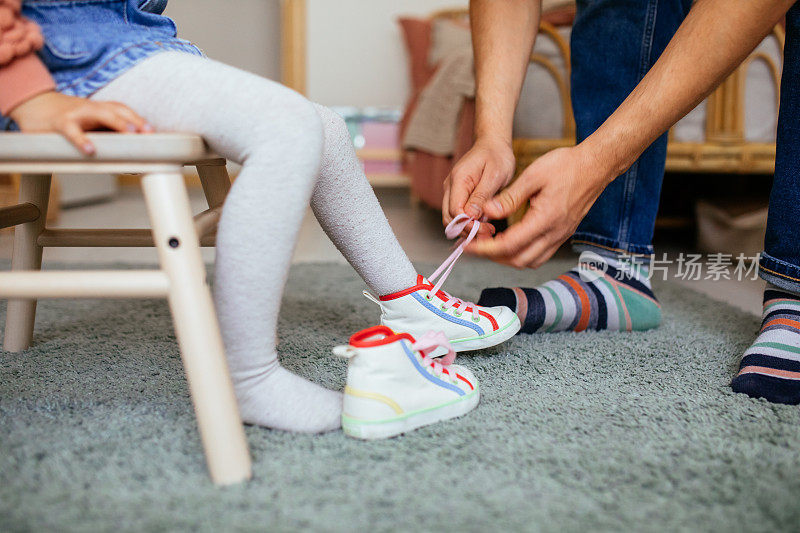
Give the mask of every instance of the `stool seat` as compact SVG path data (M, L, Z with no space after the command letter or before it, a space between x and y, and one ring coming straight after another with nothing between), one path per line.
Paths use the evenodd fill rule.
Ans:
M35 133L1 132L0 137L0 161L35 162L114 162L118 161L137 162L142 161L180 164L219 157L209 150L202 137L194 134L180 133L124 134L110 132L87 133L88 137L95 144L96 152L93 156L85 156L59 133Z

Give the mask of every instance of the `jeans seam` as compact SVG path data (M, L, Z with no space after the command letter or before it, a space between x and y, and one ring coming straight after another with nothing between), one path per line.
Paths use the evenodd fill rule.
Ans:
M619 253L624 253L632 255L652 255L652 245L647 245L627 243L622 243L618 241L601 235L597 235L585 232L577 232L571 239L572 246L592 246ZM632 247L638 251L630 251ZM625 245L628 249L620 247ZM638 250L646 250L644 253Z
M618 229L617 239L621 244L626 246L630 244L631 232L631 214L633 207L638 176L639 159L638 158L623 176L625 180L622 203L621 223ZM640 63L637 83L645 76L650 66L650 57L652 53L653 38L655 29L655 21L657 10L658 0L649 0L642 40L642 46L640 52Z
M764 265L765 262L775 267L780 267L783 263L788 268L800 269L800 267L775 258L765 253L763 253L759 262L759 268L767 273L795 282L800 282L800 278L792 276L788 274L776 271Z
M645 32L643 36L640 61L640 68L637 83L645 76L650 67L650 58L652 51L653 37L655 29L655 21L657 12L658 0L649 0L648 5L648 9L645 21Z
M796 278L776 271L770 269L762 265L759 265L759 268L764 271L765 271L770 274L784 278L792 281L799 282L800 282L800 278Z
M623 195L622 205L623 213L622 213L620 226L618 230L617 239L621 244L626 245L630 244L630 236L631 226L630 222L634 196L638 174L638 168L639 164L637 159L624 175L625 185Z

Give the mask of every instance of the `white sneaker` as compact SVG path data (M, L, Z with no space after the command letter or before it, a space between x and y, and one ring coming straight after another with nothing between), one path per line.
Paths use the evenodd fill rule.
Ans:
M429 332L417 340L407 333L395 333L386 326L375 326L356 333L351 337L349 346L339 346L333 349L334 354L349 359L342 418L342 426L344 433L355 438L368 439L388 438L420 427L463 415L475 408L480 398L478 383L472 372L461 366L451 364L455 357L455 352L441 332ZM438 360L430 356L433 350L445 347L447 355Z
M481 223L461 213L449 223L445 230L446 236L451 239L458 237L470 222L472 226L468 236L459 240L455 249L427 280L419 275L417 279L417 285L396 293L382 296L378 298L365 291L364 295L381 306L381 323L395 331L409 333L416 338L429 331L442 331L457 352L482 349L497 345L514 336L521 328L520 319L514 311L505 306L485 307L453 297L440 289L467 244L476 236Z
M381 324L395 331L407 332L416 338L429 331L442 331L457 352L482 349L497 345L513 337L521 327L521 323L516 313L506 306L485 307L453 297L442 290L433 293L434 286L422 276L418 276L417 285L396 293L377 298L365 291L365 295L381 307Z

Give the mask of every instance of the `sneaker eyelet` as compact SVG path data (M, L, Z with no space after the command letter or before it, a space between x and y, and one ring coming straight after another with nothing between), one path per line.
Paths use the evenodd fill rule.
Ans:
M454 315L456 317L460 317L464 314L461 312L455 312Z
M446 311L449 309L445 308L444 304L440 304L440 306L439 306L442 311Z
M473 322L478 323L480 322L480 318L473 317L472 320Z
M433 298L430 292L425 295L425 299L429 301L431 301Z

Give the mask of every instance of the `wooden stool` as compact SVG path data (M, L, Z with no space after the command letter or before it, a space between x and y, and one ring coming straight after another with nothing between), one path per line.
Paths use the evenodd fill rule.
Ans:
M21 173L19 204L0 209L0 228L16 226L11 272L0 272L0 298L9 298L3 349L14 352L28 349L32 339L37 298L141 298L164 297L168 300L211 477L216 484L232 484L251 477L250 457L224 353L224 348L199 246L213 246L216 228L230 184L224 160L210 153L201 137L188 134L133 134L97 133L88 135L96 147L96 156L86 157L58 134L0 133L0 173ZM142 175L142 185L152 229L47 229L45 220L52 173L129 173ZM157 270L119 271L41 271L42 250L46 247L127 247L156 246L161 267ZM186 163L197 167L209 209L192 218L182 168Z

